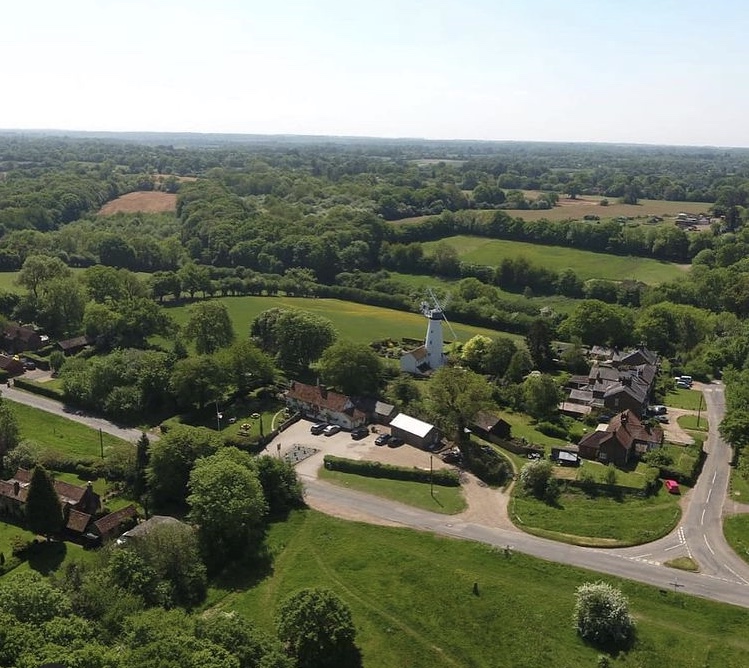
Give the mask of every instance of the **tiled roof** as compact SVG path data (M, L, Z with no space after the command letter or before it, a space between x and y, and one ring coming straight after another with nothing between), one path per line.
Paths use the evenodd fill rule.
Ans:
M71 509L68 516L68 520L66 524L66 529L79 533L84 533L92 518L92 515L84 513Z
M503 423L508 424L502 418L486 411L480 411L474 419L473 424L478 427L488 432L495 428L498 424Z
M97 520L94 524L100 535L105 536L120 526L126 521L137 517L137 508L132 504L111 513Z
M323 409L340 413L346 413L356 418L362 418L366 415L355 406L350 397L338 393L317 385L309 385L292 380L290 388L286 394L287 398L296 400L315 407L319 410Z

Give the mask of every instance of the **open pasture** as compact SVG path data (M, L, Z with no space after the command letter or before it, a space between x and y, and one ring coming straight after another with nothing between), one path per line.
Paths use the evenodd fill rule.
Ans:
M243 337L248 335L252 320L262 311L276 307L300 309L329 319L337 330L341 338L364 343L388 338L397 339L404 337L423 339L426 329L426 319L420 314L366 305L334 299L322 299L276 296L278 297L257 297L248 296L219 298L227 306L236 334ZM465 341L477 334L496 336L498 332L489 329L453 323L453 328L461 341ZM170 308L168 311L181 326L189 319L189 305ZM452 334L446 327L445 338L450 339Z
M462 261L481 265L498 266L503 259L517 259L524 256L531 264L542 266L558 272L568 268L572 269L583 279L638 280L648 284L657 284L678 278L683 275L686 269L683 265L647 258L628 256L619 256L556 246L549 246L516 241L491 239L461 235L423 244L426 252L430 253L438 243L447 243L455 249Z

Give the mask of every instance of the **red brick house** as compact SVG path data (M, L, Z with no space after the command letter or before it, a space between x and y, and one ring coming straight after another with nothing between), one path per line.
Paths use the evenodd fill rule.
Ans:
M660 446L663 441L663 430L659 427L652 428L645 426L631 410L626 410L613 417L604 430L598 430L583 437L578 445L580 457L605 463L612 463L617 466L624 467L634 458Z

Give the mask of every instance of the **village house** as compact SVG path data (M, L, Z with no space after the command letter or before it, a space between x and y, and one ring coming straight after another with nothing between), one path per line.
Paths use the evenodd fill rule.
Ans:
M14 322L10 322L5 325L3 332L2 346L3 350L13 355L21 352L37 350L43 346L48 337L40 335L37 331L32 328L23 326Z
M352 398L327 389L319 385L309 385L296 381L292 381L290 387L285 394L286 402L289 409L311 419L336 424L345 429L351 429L366 424L368 417L365 411L361 410Z
M578 445L579 456L586 459L610 463L623 468L633 459L661 446L664 438L663 430L659 427L652 428L642 423L636 414L629 410L624 410L613 417L607 425L602 425L595 431L583 437Z
M103 543L119 537L124 532L136 526L138 514L135 505L130 504L95 521L86 535L86 538L95 543Z
M86 347L92 343L92 341L90 337L84 335L65 340L58 341L56 344L56 348L62 352L66 356L74 355L82 351Z
M25 368L22 362L8 355L0 354L0 368L7 373L9 377L14 377L23 374L25 370Z

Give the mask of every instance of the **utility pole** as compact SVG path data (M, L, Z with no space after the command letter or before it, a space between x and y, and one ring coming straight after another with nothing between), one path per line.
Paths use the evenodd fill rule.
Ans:
M434 497L433 490L433 455L430 454L430 494L433 498Z
M103 435L102 428L99 428L100 444L100 448L101 458L103 459L104 458L104 454Z
M702 405L703 397L702 393L700 393L700 397L698 410L697 421L697 428L701 427L700 426L700 417Z

